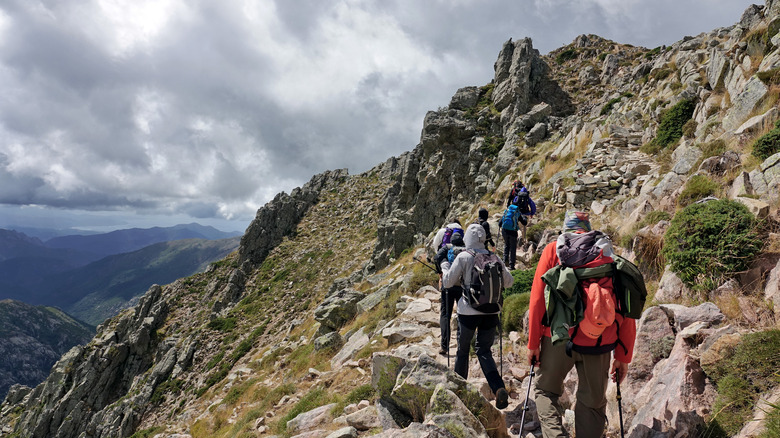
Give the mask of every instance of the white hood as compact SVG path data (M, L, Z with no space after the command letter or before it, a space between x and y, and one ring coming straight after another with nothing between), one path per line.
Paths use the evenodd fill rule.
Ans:
M485 247L484 243L486 238L485 230L481 225L477 224L472 224L468 226L465 232L465 236L463 238L466 248L473 249L484 249Z

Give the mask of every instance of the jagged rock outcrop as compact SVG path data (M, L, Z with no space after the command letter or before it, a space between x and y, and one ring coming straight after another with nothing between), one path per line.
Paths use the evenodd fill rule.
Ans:
M56 363L48 379L25 396L21 404L23 410L14 430L25 431L30 438L60 437L106 437L129 436L135 429L157 385L169 377L175 366L186 368L191 356L172 345L162 344L155 333L164 322L169 310L169 303L164 299L162 287L154 285L142 298L133 311L128 311L108 325L99 327L96 337L86 347L78 346L73 348ZM137 380L142 375L146 377L142 383ZM137 391L129 395L131 387Z
M381 206L378 242L372 258L376 268L383 268L394 257L421 240L449 217L459 216L471 210L471 205L484 195L495 190L500 182L495 179L507 171L515 158L516 144L530 134L531 144L540 141L547 133L547 126L543 123L550 117L570 114L573 110L571 100L555 81L549 78L549 67L533 47L530 39L505 43L495 64L495 76L490 97L494 110L489 107L477 108L479 88L470 87L459 90L453 98L448 108L429 112L425 117L420 143L410 154L405 154L387 164L401 171L398 181L386 194Z
M344 169L332 171L327 171L314 176L311 180L302 187L294 189L289 195L283 192L277 195L274 199L258 210L255 218L247 229L241 240L239 251L242 263L247 261L255 265L261 263L270 251L281 242L282 238L293 232L310 207L317 202L320 192L330 185L343 181L348 175L348 171Z
M43 381L49 374L51 368L58 359L75 345L87 343L95 333L93 328L70 317L58 309L40 306L34 306L12 300L1 300L0 305L0 366L0 397L4 397L14 383L32 387ZM19 393L20 387L14 391Z

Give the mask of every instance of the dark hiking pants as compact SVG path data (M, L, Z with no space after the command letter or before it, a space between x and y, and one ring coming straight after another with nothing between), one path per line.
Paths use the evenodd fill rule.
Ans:
M469 355L472 339L476 333L475 351L483 373L493 393L499 389L506 387L499 373L491 351L498 325L500 321L498 315L462 315L458 314L458 347L454 370L458 374L465 379L468 377Z
M510 269L514 269L516 261L516 254L518 239L518 231L514 230L507 230L502 228L502 236L504 240L504 249L503 260L505 265Z

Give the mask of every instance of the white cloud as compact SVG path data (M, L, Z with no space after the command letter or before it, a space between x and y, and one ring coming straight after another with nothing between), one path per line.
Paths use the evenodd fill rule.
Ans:
M348 166L353 173L362 171L414 147L418 140L425 111L446 105L458 87L487 84L492 78L493 64L504 40L529 36L543 53L572 41L580 33L595 33L617 41L652 47L737 21L749 1L721 0L550 0L481 2L474 0L423 2L408 0L238 0L230 3L205 0L67 0L42 2L6 0L0 6L0 200L4 204L136 211L250 219L258 208L279 192L304 184L314 173Z

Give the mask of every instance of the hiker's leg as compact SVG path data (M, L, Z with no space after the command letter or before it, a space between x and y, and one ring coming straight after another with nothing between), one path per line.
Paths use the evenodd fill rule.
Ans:
M514 269L516 261L517 241L517 231L513 231L508 233L507 234L507 240L510 246L509 253L509 265L510 269Z
M575 410L575 430L577 438L599 438L603 435L607 419L606 414L607 401L606 392L608 382L611 353L606 353L598 355L589 355L574 353L578 376L578 383Z
M484 375L493 393L499 389L505 387L503 380L497 368L496 363L492 355L491 348L494 342L499 321L498 315L489 315L480 317L482 319L477 329L477 334L475 348L477 357Z
M465 379L468 377L468 366L471 341L474 336L478 320L477 322L474 316L466 315L458 315L458 334L456 359L454 367L455 372Z
M568 373L574 365L574 360L565 353L565 342L553 347L551 338L544 336L542 340L540 356L540 365L536 371L535 390L535 400L544 438L552 438L569 437L562 423L563 409L558 400L564 391L563 381Z
M501 231L504 242L504 244L503 261L505 266L509 266L510 243L509 238L509 231L502 228Z

